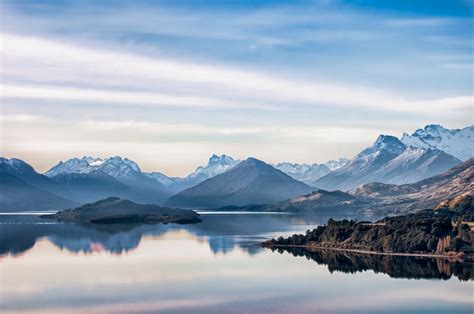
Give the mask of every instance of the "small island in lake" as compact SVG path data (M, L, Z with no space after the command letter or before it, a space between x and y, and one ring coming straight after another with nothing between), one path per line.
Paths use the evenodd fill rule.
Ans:
M474 221L474 197L470 195L463 195L451 200L444 201L433 209L425 210L412 214L385 218L375 222L358 222L351 220L336 221L330 218L327 224L308 231L304 234L294 235L287 238L280 237L263 242L262 246L272 248L304 248L309 250L330 249L353 251L368 253L406 255L429 255L467 257L472 257L474 253L474 232L471 228Z
M93 223L97 224L130 223L144 223L148 224L165 223L176 223L181 224L201 222L200 215L193 210L170 208L162 207L152 204L138 204L131 201L114 197L110 197L93 203L86 204L76 208L60 211L55 214L46 215L42 215L41 218L54 219L64 222Z

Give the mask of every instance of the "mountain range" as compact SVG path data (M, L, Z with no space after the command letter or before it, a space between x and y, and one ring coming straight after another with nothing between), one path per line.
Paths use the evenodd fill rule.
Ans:
M239 206L251 204L272 204L284 202L295 197L305 197L311 202L318 198L333 199L337 194L323 194L331 190L353 191L358 187L369 184L390 190L390 186L405 186L440 174L473 157L474 126L451 130L435 125L428 125L423 129L419 129L411 135L404 133L400 139L389 135L380 135L370 147L366 148L350 160L343 158L320 164L297 164L286 162L271 165L252 157L241 162L227 155L212 155L206 165L200 166L186 177L171 177L159 172L143 172L135 161L117 156L102 159L88 156L61 161L43 175L36 172L30 165L18 159L0 158L0 206L3 211L61 209L99 200L112 196L130 200L139 203L149 203L188 207L202 207Z
M342 190L349 190L354 188L359 185L374 182L378 182L396 184L402 184L415 182L443 172L462 162L455 157L439 149L426 148L407 146L395 137L387 135L380 135L371 147L366 148L349 161L346 165L327 174L314 182L315 186L327 190L339 189Z
M432 209L440 203L466 196L474 196L474 157L443 173L415 183L399 185L374 182L360 186L348 192L337 191L316 190L308 194L295 197L282 202L257 206L251 205L231 208L227 206L216 210L261 211L270 211L274 212L285 211L304 213L315 213L327 215L346 215L363 214L381 216L414 212L426 209Z

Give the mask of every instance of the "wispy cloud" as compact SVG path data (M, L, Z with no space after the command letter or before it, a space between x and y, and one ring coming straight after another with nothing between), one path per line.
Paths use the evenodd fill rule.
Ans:
M272 3L256 6L228 6L226 2L215 6L166 5L162 3L104 5L99 2L49 5L25 1L2 1L0 60L2 129L2 153L22 157L32 156L44 163L76 154L127 154L155 170L167 170L182 174L178 168L190 169L214 152L226 152L240 158L252 155L272 161L284 160L313 162L355 153L373 140L378 133L398 133L420 127L425 123L442 123L449 127L461 127L470 122L472 110L471 58L456 58L472 54L470 23L465 17L430 14L396 14L391 11L375 11L337 1L285 4ZM153 167L157 157L166 164L164 169Z
M458 23L460 19L448 18L396 18L394 19L387 19L385 22L386 25L400 27L434 27Z
M26 86L4 84L2 88L2 97L11 99L20 98L90 101L100 103L127 103L133 105L187 106L219 107L224 109L228 107L279 108L288 104L304 106L319 106L323 105L349 107L375 108L391 111L422 112L445 112L466 106L469 96L423 101L415 101L403 98L387 91L373 89L364 87L280 77L265 73L237 69L227 66L209 65L158 58L153 58L89 48L79 47L49 40L6 34L2 34L2 76L18 82L29 82ZM85 88L78 85L94 86L94 88ZM38 85L33 87L32 82Z

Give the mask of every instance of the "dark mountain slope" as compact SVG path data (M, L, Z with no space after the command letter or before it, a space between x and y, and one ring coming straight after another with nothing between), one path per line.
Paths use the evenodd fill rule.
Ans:
M60 186L61 194L65 197L79 203L87 203L113 196L128 199L139 202L143 202L148 199L147 195L137 192L127 185L119 181L113 177L100 171L93 171L89 173L80 173L60 174L51 178L53 182Z
M74 202L40 189L32 185L13 175L4 172L0 172L0 212L34 211L57 210L77 206L77 203Z

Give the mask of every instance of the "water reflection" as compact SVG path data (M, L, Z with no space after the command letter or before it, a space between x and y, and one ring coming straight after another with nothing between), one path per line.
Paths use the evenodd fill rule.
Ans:
M377 273L383 273L388 275L393 278L418 279L439 279L446 280L454 276L461 280L474 280L474 263L467 261L463 262L459 261L434 258L420 257L373 255L359 253L328 250L309 251L301 248L280 248L272 250L281 253L287 252L296 257L304 256L320 265L327 265L329 272L357 273L371 270Z
M148 236L159 237L168 232L178 230L185 230L200 240L207 241L212 252L225 254L230 252L238 246L250 254L254 254L262 250L259 246L250 245L265 239L271 235L290 234L294 232L300 232L325 222L328 217L308 217L285 215L230 215L220 214L218 215L203 215L203 223L186 225L168 224L147 225L133 224L84 224L46 223L42 219L35 216L0 216L1 229L0 234L0 256L10 254L14 255L22 253L32 248L37 240L45 237L59 248L73 252L82 252L89 253L99 249L116 254L126 253L138 247L142 238Z
M138 247L143 238L150 237L158 239L177 231L184 231L196 241L207 243L212 254L229 254L237 248L251 256L264 250L256 244L268 238L302 231L326 221L328 217L316 217L285 215L220 215L204 215L203 222L198 224L183 225L171 224L167 225L113 224L91 224L81 225L77 224L49 223L35 216L1 216L0 249L0 256L21 254L32 248L38 240L45 238L60 249L75 253L92 253L102 251L114 254L126 254ZM321 265L327 265L329 272L339 271L350 273L372 270L377 273L384 273L394 278L427 279L448 279L454 276L463 280L474 279L474 263L450 262L429 258L371 255L332 251L320 251L312 252L302 249L292 249L276 249L281 253L286 251L295 256L303 256Z
M194 313L380 313L381 309L386 313L472 313L473 280L461 281L456 278L461 271L450 268L441 269L431 261L371 260L367 257L319 256L308 259L287 254L280 255L252 244L271 237L299 233L326 221L328 217L307 217L284 215L208 215L200 225L171 225L83 226L71 224L44 224L44 220L31 216L0 216L0 304L0 313ZM422 278L425 280L406 280L400 278Z

